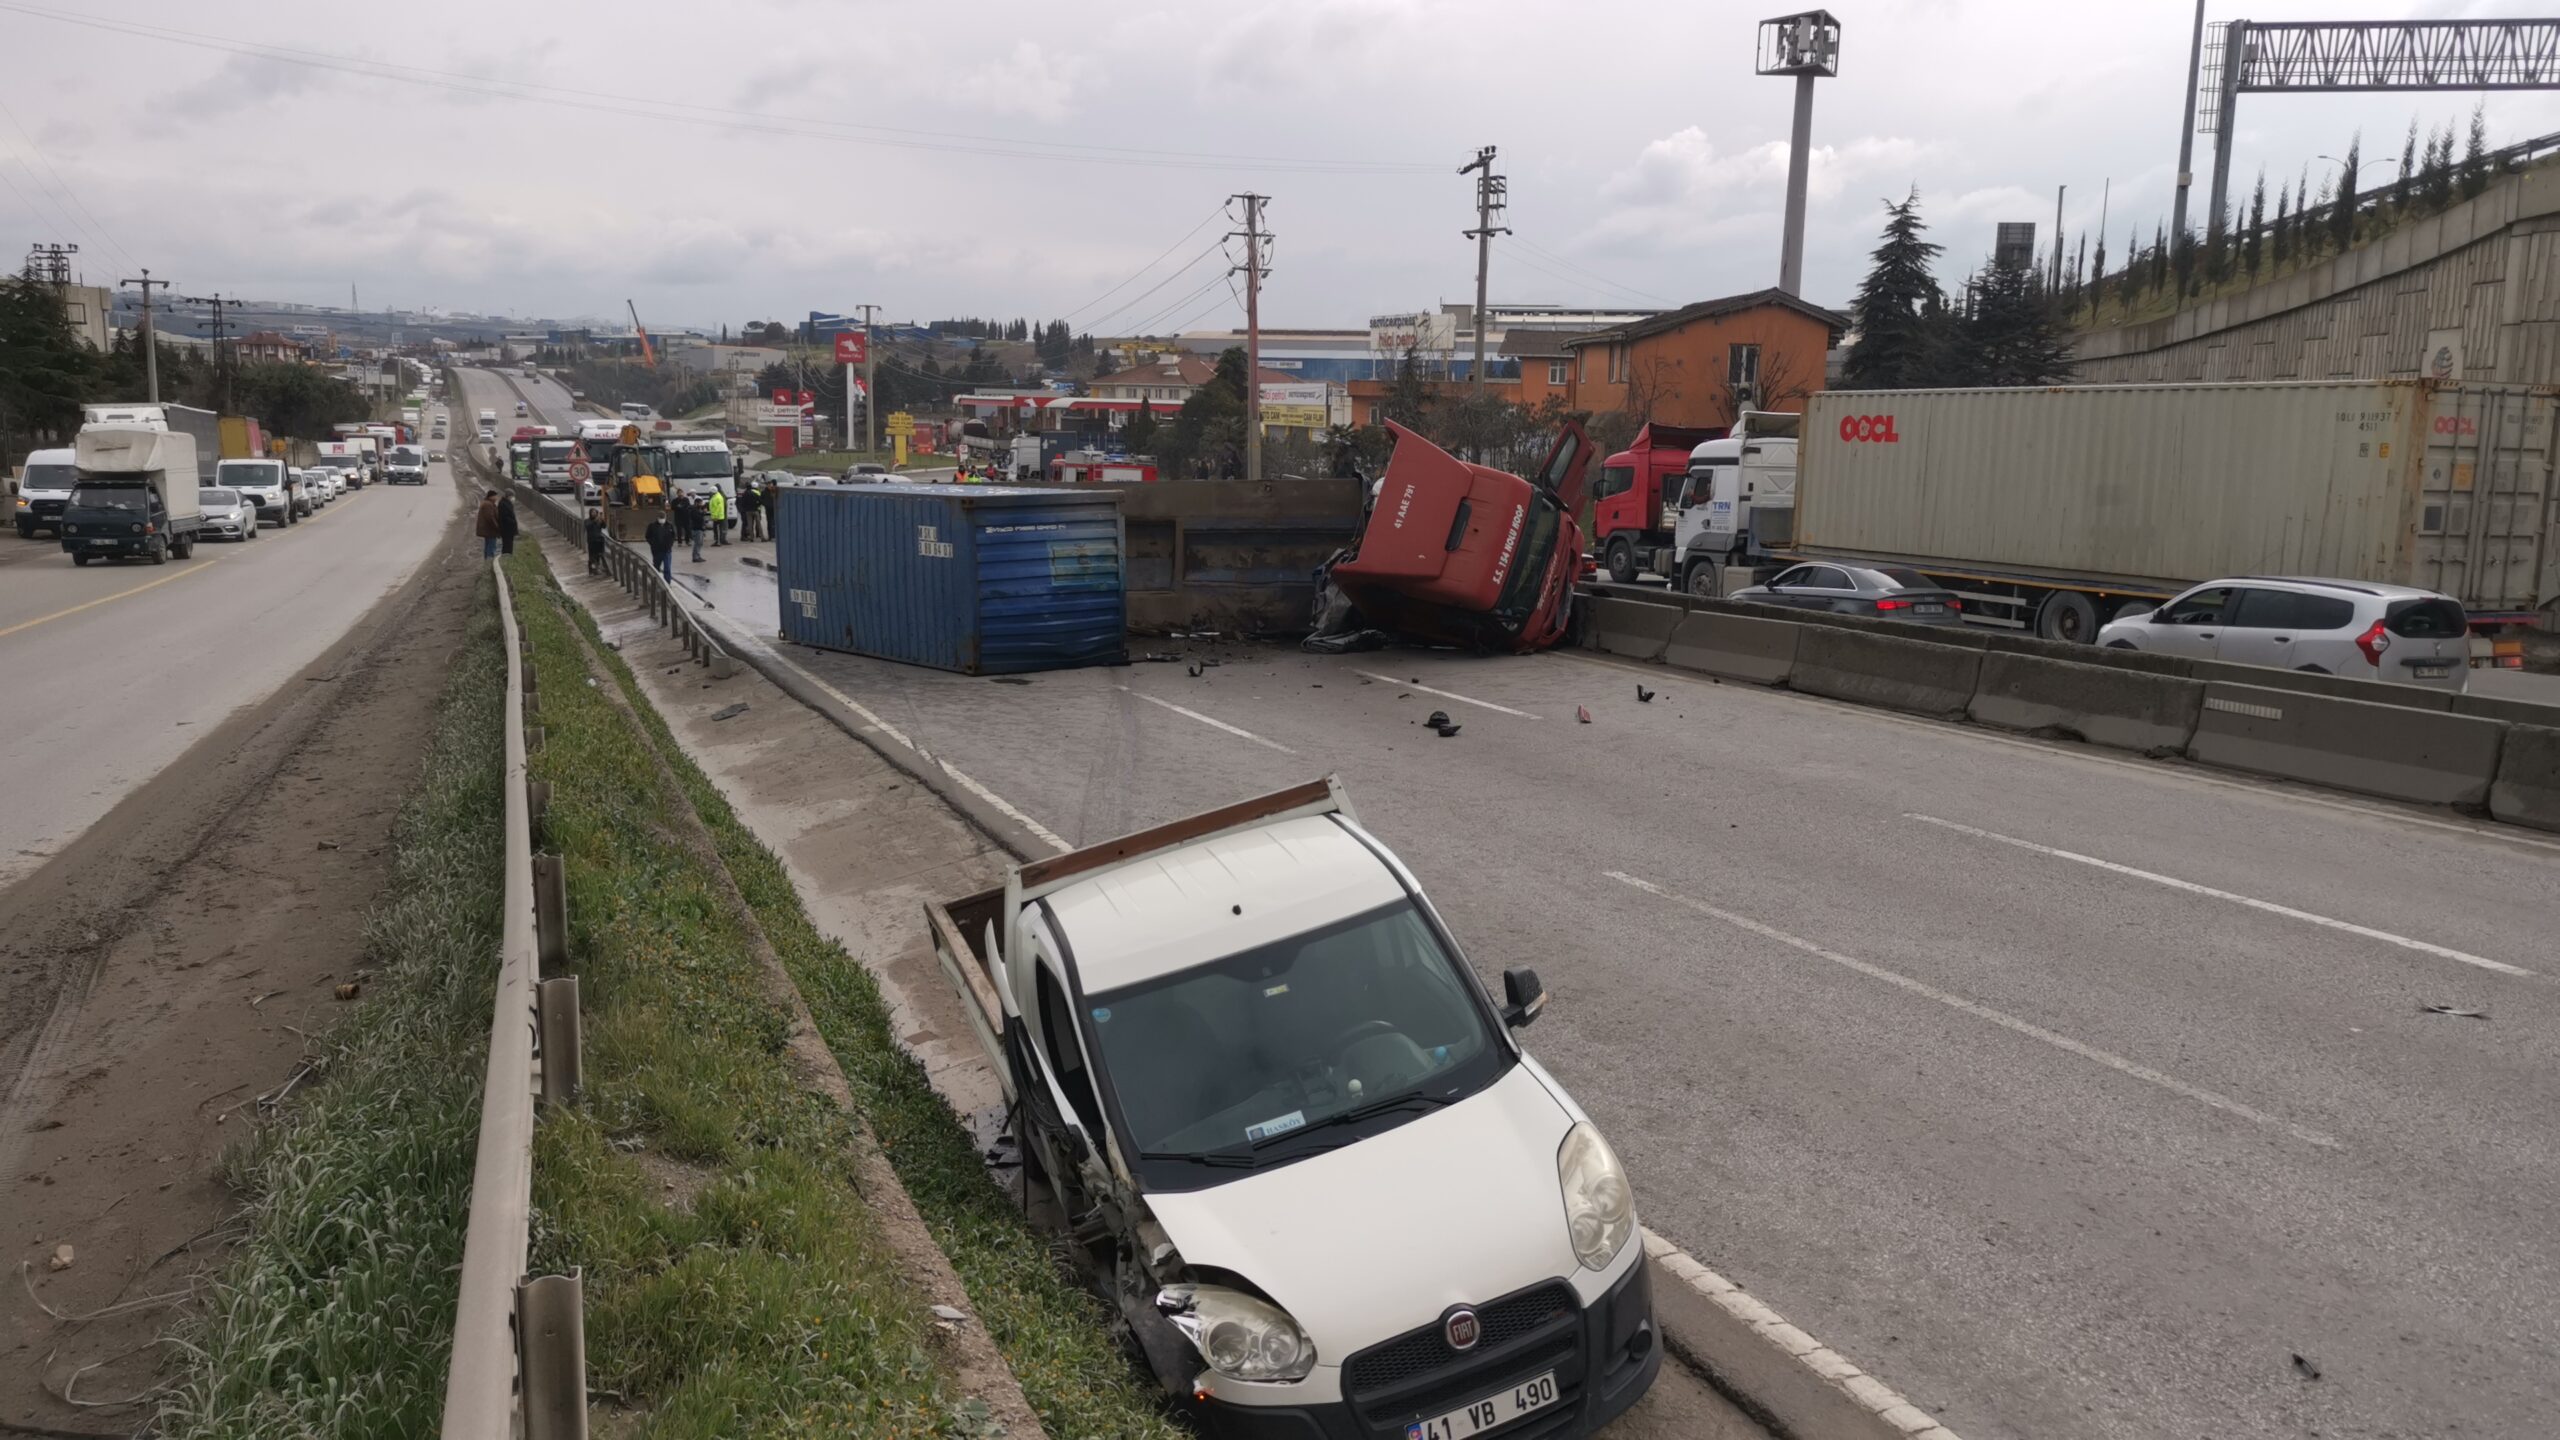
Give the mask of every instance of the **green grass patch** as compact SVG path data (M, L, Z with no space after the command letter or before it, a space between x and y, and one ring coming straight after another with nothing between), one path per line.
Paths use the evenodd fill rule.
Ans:
M585 1270L589 1383L648 1436L782 1435L967 1436L983 1430L984 1407L950 1390L933 1351L926 1300L907 1285L852 1182L852 1123L831 1101L803 1089L785 1052L788 1014L768 995L743 922L709 865L667 819L685 797L668 793L649 743L607 692L585 683L586 659L537 553L521 543L510 574L542 684L545 743L533 771L553 785L545 832L569 874L570 954L581 984L587 1036L585 1104L544 1118L535 1148L535 1270Z
M1074 1281L1048 1237L1030 1226L986 1173L972 1139L893 1036L888 1009L869 971L812 924L782 864L747 828L677 743L618 655L602 649L591 616L565 600L523 607L540 611L536 646L554 643L565 614L582 628L667 760L763 932L792 975L873 1131L1049 1433L1060 1440L1183 1436L1112 1338L1103 1304ZM545 562L521 541L512 563L519 597L551 596ZM554 681L543 688L546 727L565 723L553 714ZM578 906L581 871L572 853L573 906ZM597 1349L591 1280L590 1365ZM602 701L578 685L569 703ZM655 803L654 793L635 792L627 803ZM555 760L560 741L555 729L544 759ZM544 659L544 675L563 674L558 661ZM555 783L553 813L558 827L562 787Z
M226 1158L232 1181L245 1197L247 1238L209 1288L204 1310L179 1328L172 1386L162 1403L157 1431L175 1437L407 1437L434 1433L441 1415L491 1013L503 891L503 672L493 585L483 577L464 644L446 683L420 781L401 811L387 896L367 921L365 1000L316 1044L317 1083L304 1086L287 1117Z

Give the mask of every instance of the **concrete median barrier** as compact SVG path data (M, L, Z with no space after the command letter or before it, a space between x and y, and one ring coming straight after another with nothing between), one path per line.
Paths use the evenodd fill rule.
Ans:
M2451 697L2450 709L2453 713L2503 721L2511 724L2560 730L2560 706L2501 696L2463 693Z
M1685 614L1680 606L1601 597L1585 598L1584 644L1589 648L1626 658L1649 661L1661 659L1675 629Z
M2197 726L2206 687L2203 683L2174 676L1993 651L1982 656L1978 685L1966 712L1976 722L2013 730L2062 734L2091 743L2157 755L2183 752Z
M1672 633L1661 658L1674 668L1766 685L1786 684L1792 670L1802 628L1782 621L1700 611L1684 616Z
M1834 626L1814 625L1800 630L1788 684L1794 689L1848 701L1929 715L1952 716L1963 713L1976 690L1983 651L1873 634Z
M2507 727L2498 721L2276 688L2209 682L2188 754L2205 763L2418 803L2470 806L2487 805Z
M2525 725L2509 726L2489 801L2490 811L2498 820L2560 832L2560 728Z
M2454 692L2421 686L2387 682L2368 677L2242 664L2217 660L2188 660L2189 674L2201 680L2292 691L2396 707L2443 712L2452 708Z

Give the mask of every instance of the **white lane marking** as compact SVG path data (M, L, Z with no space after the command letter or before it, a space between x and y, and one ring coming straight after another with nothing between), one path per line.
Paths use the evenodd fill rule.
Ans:
M1132 690L1126 685L1115 687L1123 692L1219 730L1281 753L1293 755L1297 753L1290 748L1241 728L1165 700Z
M1438 697L1521 718L1539 720L1538 716L1502 705L1419 684L1407 679L1401 679L1377 672L1355 669L1354 673L1379 682L1392 684Z
M1073 848L1068 842L971 776L933 754L859 702L779 652L767 649L767 653L860 719L865 727L884 735L938 767L945 775L1047 844L1062 852Z
M2108 755L2082 746L1995 733L1983 728L1898 714L1849 702L1739 683L1716 687L1719 694L1753 696L1774 705L1810 701L1870 719L1981 743L2021 749L2056 760L2105 766L2172 783L2211 786L2276 801L2320 807L2371 820L2436 829L2483 840L2560 852L2560 841L2543 839L2509 828L2491 828L2451 822L2385 806L2311 794L2299 788L2268 781L2221 776L2163 762ZM1546 653L1606 668L1631 670L1706 691L1706 681L1660 667L1558 649Z
M1924 814L1906 813L1907 819L2188 892L2376 940L2418 952L2517 977L2531 977L2535 972L2512 964L2346 921L1994 832Z
M2187 1098L2266 1127L2281 1130L2317 1147L2336 1149L2343 1147L2335 1137L2256 1109L2218 1093L2182 1081L2151 1068L1875 964L1849 956L1755 920L1713 906L1625 872L1606 871L1607 877L1723 922L1913 993Z

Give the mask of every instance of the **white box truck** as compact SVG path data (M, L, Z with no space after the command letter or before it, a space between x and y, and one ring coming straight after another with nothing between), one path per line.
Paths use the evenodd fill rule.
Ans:
M98 559L142 558L157 564L191 555L202 521L198 495L199 473L194 437L181 432L110 423L85 425L76 438L77 482L62 516L61 545L80 567Z
M1723 523L1682 526L1683 574L1708 587L1717 568L1825 559L1909 567L1958 592L1970 621L2083 642L2120 611L2151 608L2196 582L2232 575L2299 575L2411 585L2454 596L2479 634L2552 623L2560 595L2560 536L2554 536L2560 395L2531 386L2390 380L1921 391L1826 391L1808 400L1791 485L1762 485L1753 496L1722 495L1693 462L1691 504L1733 501Z

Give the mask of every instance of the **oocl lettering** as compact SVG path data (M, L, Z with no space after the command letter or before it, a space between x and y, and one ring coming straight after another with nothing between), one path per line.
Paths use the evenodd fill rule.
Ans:
M2441 435L2474 436L2478 433L2475 417L2463 415L2439 415L2433 419L2433 432Z
M1842 417L1839 426L1839 435L1842 441L1850 442L1898 443L1894 416L1889 415L1852 415Z

